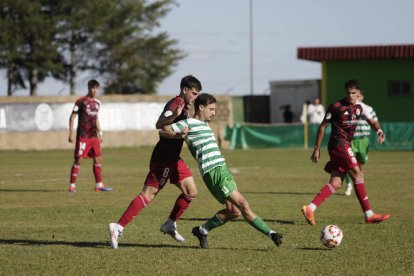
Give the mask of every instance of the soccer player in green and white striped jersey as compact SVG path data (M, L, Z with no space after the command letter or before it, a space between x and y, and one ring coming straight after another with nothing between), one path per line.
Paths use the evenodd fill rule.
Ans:
M366 121L365 117L361 117L361 118L358 122L351 144L352 145L352 149L359 164L362 170L363 165L368 161L368 157L369 145L370 141L369 137L371 133L371 128L367 121ZM357 101L363 105L363 109L368 111L368 112L376 122L378 118L373 108L367 104L363 103L364 98L363 91L360 91L357 96ZM345 196L350 196L352 191L353 184L352 179L348 173L345 178L345 181L347 185L345 192Z
M242 215L249 224L267 236L278 246L282 243L283 236L270 229L266 223L258 216L253 212L244 196L237 190L237 186L230 171L227 167L225 160L221 153L214 134L208 123L215 115L216 105L216 99L211 94L203 93L198 96L194 104L195 110L195 114L194 118L185 119L168 126L163 127L159 134L170 137L184 138L194 158L198 163L199 169L205 183L210 192L220 203L225 204L226 208L219 211L210 219L202 225L193 228L191 233L198 238L202 248L208 248L207 235L210 231Z

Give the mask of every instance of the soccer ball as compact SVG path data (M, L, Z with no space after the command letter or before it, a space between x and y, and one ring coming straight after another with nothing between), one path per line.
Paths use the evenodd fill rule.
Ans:
M329 248L334 248L340 245L343 237L343 233L341 229L337 226L335 225L327 225L322 229L321 234L320 241L321 239L322 244Z

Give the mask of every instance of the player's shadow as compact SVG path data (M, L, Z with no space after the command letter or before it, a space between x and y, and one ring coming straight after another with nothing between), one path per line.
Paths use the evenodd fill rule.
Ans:
M263 221L273 223L288 224L292 225L296 223L293 221L286 220L268 219L263 219ZM211 218L180 218L180 220L189 221L199 221L204 222L210 219ZM236 219L229 222L241 222L245 223L245 220L243 219Z
M42 193L47 192L51 192L55 193L57 192L61 192L61 190L56 190L40 189L0 189L0 192L18 192L16 193L22 192L20 193L29 192L38 192Z
M302 248L297 248L298 250L313 251L322 251L331 250L333 249L327 248L318 248L304 247L300 247Z
M32 240L4 239L0 239L0 244L18 245L25 246L47 246L60 245L77 247L86 248L110 248L109 242L89 242L81 241L77 242L67 241L60 241L38 240ZM198 249L198 246L175 245L169 244L142 244L124 243L120 243L120 247L130 247L153 248L181 248Z
M243 194L264 194L268 195L268 194L285 195L315 195L315 192L271 192L265 191L267 192L250 191L243 191Z

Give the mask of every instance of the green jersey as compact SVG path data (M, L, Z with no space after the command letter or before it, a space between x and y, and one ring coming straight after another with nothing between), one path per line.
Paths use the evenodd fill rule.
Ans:
M183 129L188 128L189 130L186 136L185 140L190 151L195 160L198 162L199 169L201 174L204 175L211 170L216 167L226 165L225 160L221 153L219 148L214 134L212 130L207 123L193 118L182 120L171 125L173 129L176 133L181 133Z
M362 116L358 122L356 128L353 138L360 138L370 136L371 131L371 127L370 126L366 120L365 116ZM376 114L372 107L368 105L364 104L362 105L364 110L364 112L368 112L369 116L373 118L377 121L378 119Z

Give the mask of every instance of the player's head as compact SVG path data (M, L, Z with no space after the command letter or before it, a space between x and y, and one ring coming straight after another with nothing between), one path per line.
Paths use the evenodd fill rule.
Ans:
M88 96L92 98L94 98L96 95L100 86L100 84L97 80L93 79L92 79L88 81Z
M355 104L357 100L357 95L360 93L361 89L360 85L358 81L354 79L350 80L349 79L346 83L345 81L345 93L349 102L353 104Z
M214 96L210 94L206 93L204 93L199 95L196 99L194 104L195 112L196 116L200 119L209 122L215 116L216 106L216 100Z
M92 79L88 81L88 88L97 87L99 88L100 87L100 83L96 80L94 79Z
M180 97L182 97L187 105L190 105L194 103L194 101L202 90L202 86L201 83L198 79L191 75L186 75L188 76L183 77L180 84Z
M363 90L359 90L359 93L357 95L357 100L363 102L364 98L364 91Z

